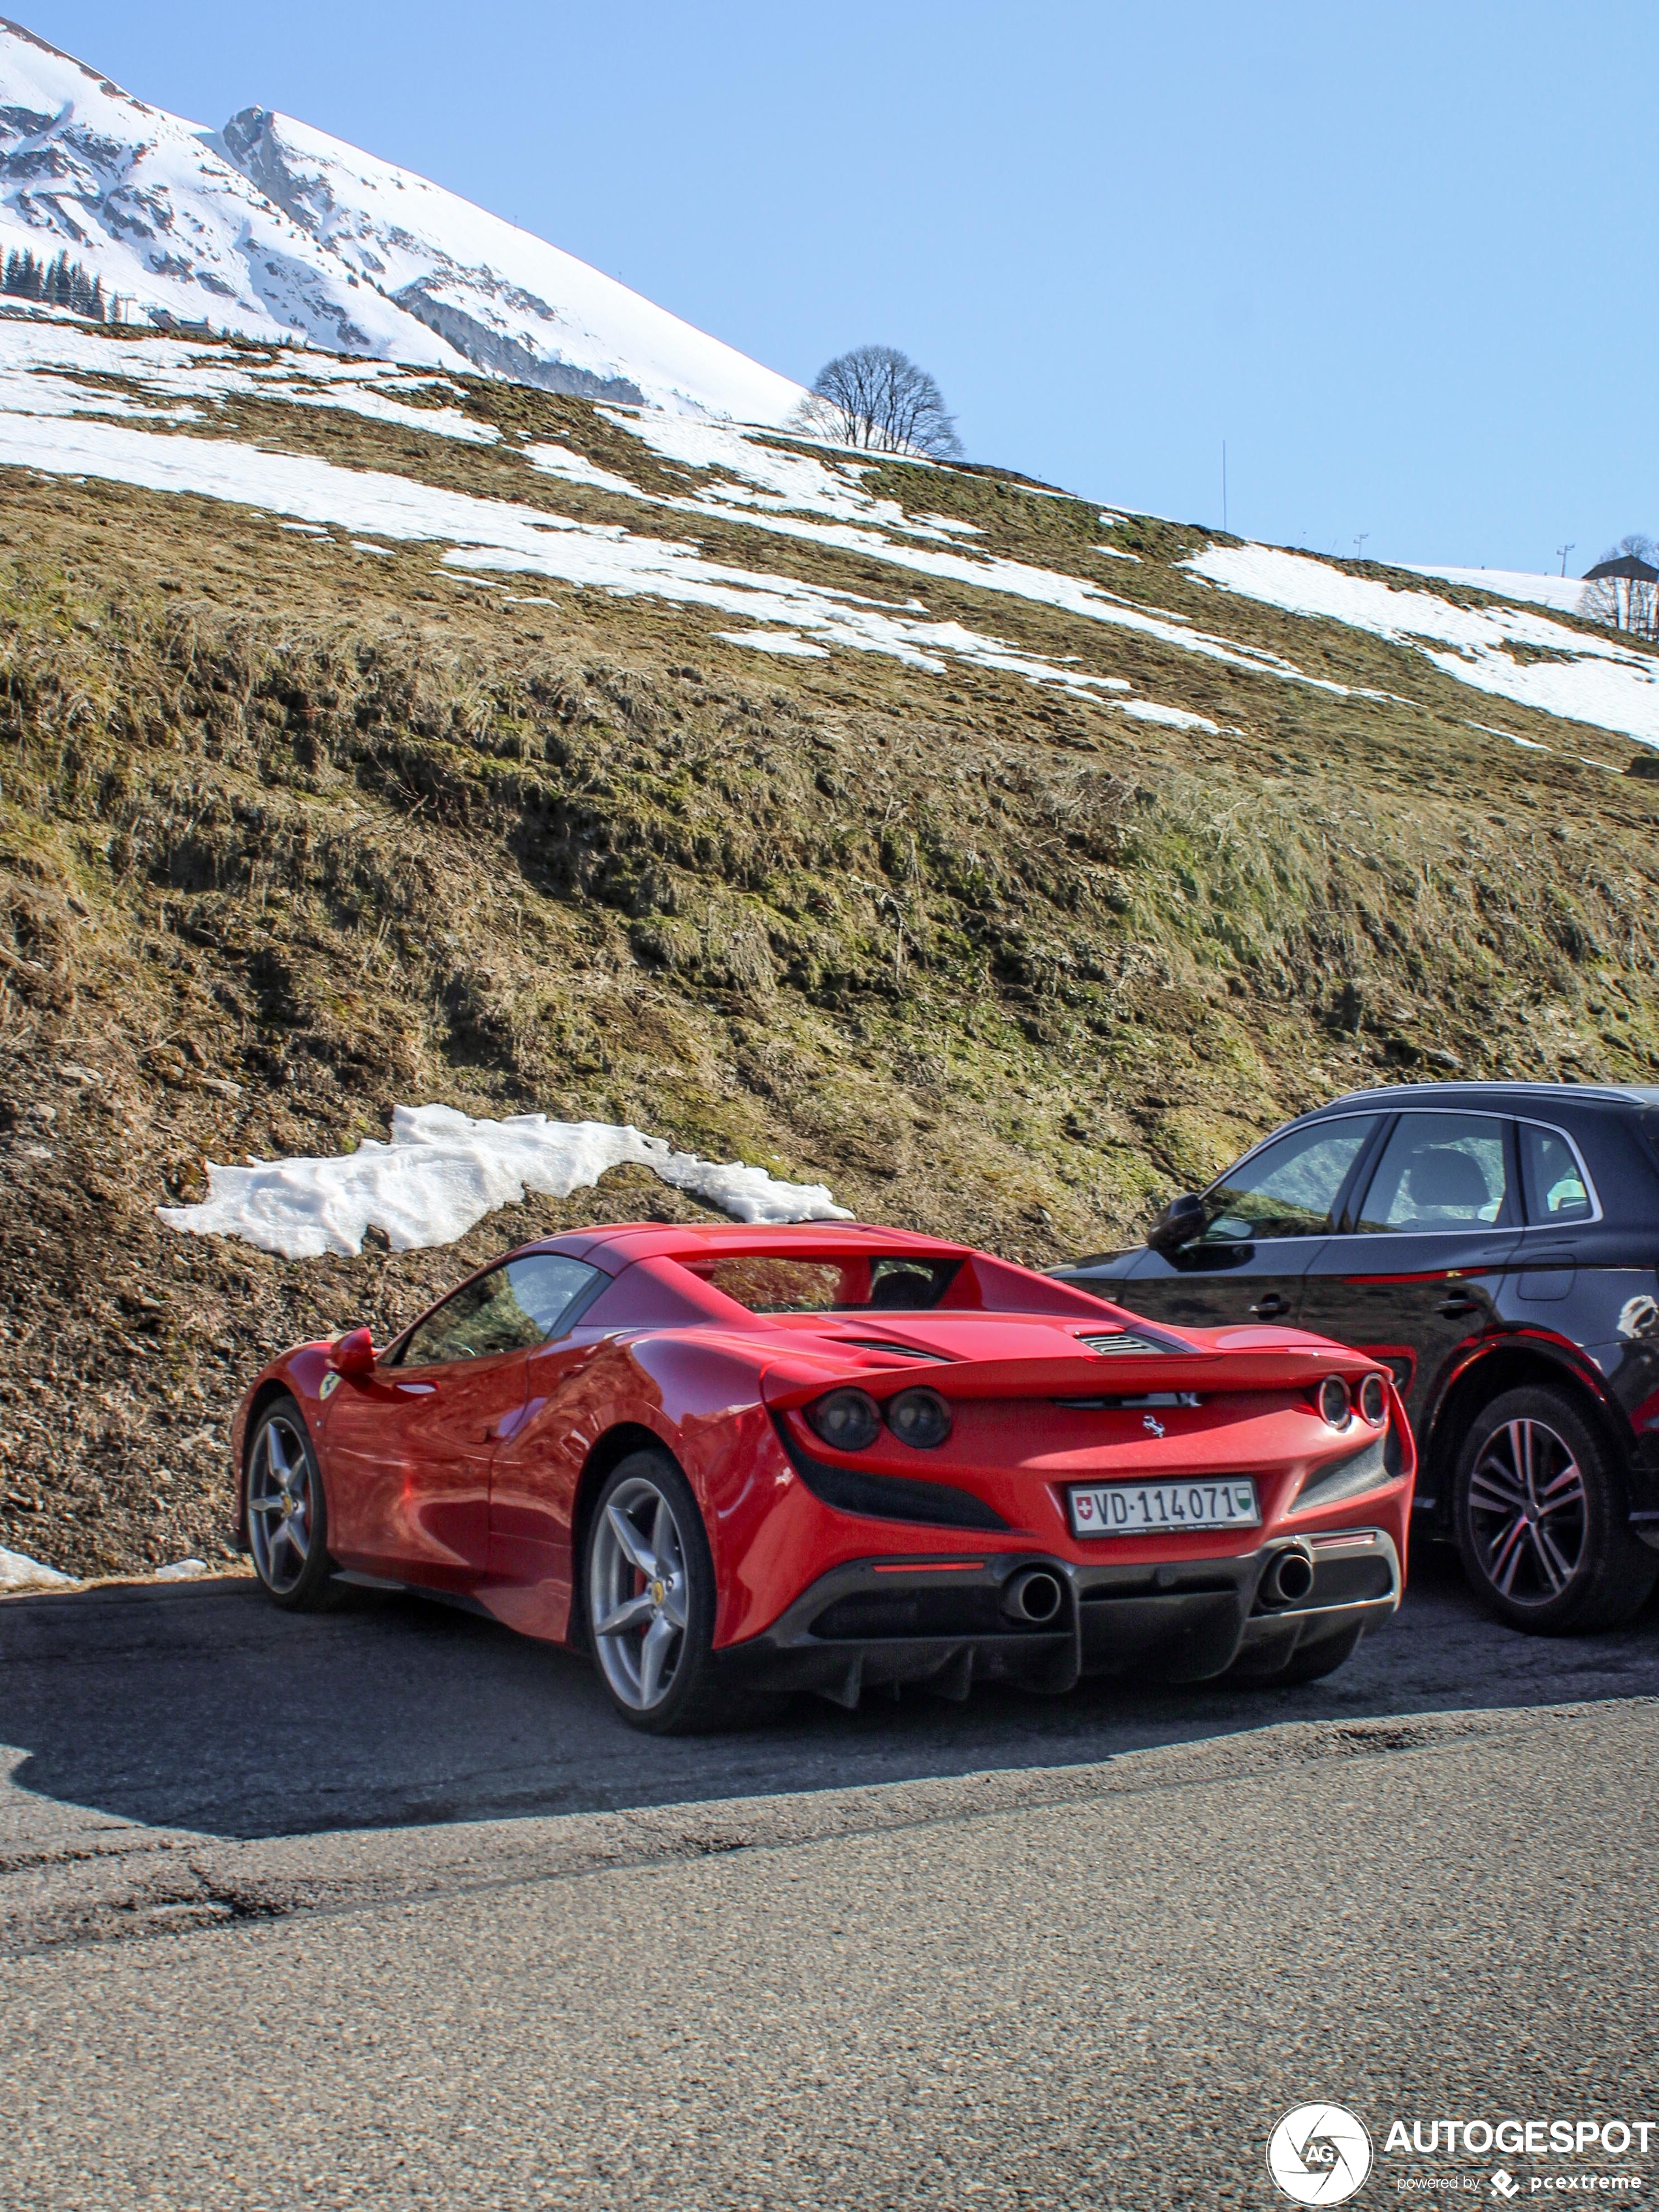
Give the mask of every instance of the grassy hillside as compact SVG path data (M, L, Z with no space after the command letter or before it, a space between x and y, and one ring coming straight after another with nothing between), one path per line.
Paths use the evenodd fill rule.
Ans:
M422 541L366 551L234 502L10 468L0 473L0 1219L7 1289L0 1360L0 1542L79 1571L116 1571L223 1545L226 1415L247 1371L283 1341L365 1320L386 1329L469 1263L556 1223L696 1212L641 1170L618 1170L596 1193L493 1215L459 1248L297 1263L162 1229L153 1208L204 1192L205 1160L349 1149L402 1102L629 1121L703 1153L830 1185L863 1215L964 1236L1038 1265L1133 1235L1155 1197L1200 1179L1273 1122L1346 1086L1405 1072L1654 1079L1659 1059L1654 783L1622 775L1629 742L1478 695L1404 646L1230 598L1226 635L1344 693L943 579L919 586L857 546L766 536L734 514L653 526L620 493L532 472L520 451L528 435L672 498L689 477L586 404L480 382L444 392L443 404L508 434L487 447L325 409L227 398L194 429L627 530L694 536L708 561L771 568L889 607L921 587L929 612L1064 666L1105 669L1214 728L1139 721L1002 668L951 660L943 674L870 651L775 658L721 641L719 611L556 582L480 591ZM988 472L889 465L869 487L904 510L975 525L973 551L1087 577L1123 603L1215 630L1218 594L1176 565L1206 534L1100 511ZM1496 721L1547 751L1471 727Z

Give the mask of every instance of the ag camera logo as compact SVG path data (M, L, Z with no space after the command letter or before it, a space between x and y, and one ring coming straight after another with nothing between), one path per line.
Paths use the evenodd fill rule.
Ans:
M1372 2167L1373 2150L1368 2132L1356 2116L1338 2104L1316 2103L1299 2106L1285 2114L1273 2131L1266 2153L1269 2173L1280 2191L1296 2203L1312 2206L1336 2205L1351 2197L1364 2185Z

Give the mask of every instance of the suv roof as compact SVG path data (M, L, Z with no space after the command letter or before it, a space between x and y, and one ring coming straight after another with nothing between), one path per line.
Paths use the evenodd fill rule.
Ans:
M1338 1106L1411 1100L1468 1103L1498 1095L1510 1103L1532 1099L1557 1103L1589 1101L1659 1105L1659 1086L1605 1084L1593 1085L1532 1081L1467 1079L1382 1085L1347 1093L1296 1119L1305 1119Z

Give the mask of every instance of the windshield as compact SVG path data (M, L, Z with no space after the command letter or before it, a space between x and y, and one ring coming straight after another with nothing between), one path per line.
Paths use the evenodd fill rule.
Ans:
M938 1305L961 1266L959 1260L928 1261L908 1257L729 1255L707 1261L681 1261L696 1275L751 1312L783 1314L879 1310L925 1310Z

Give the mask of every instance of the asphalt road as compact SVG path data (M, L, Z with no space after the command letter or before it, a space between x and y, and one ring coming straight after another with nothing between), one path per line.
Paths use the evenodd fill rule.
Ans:
M1412 2179L1487 2179L1496 2161L1382 2153L1393 2118L1659 2115L1654 2031L1659 1615L1615 1638L1547 1644L1496 1629L1431 1558L1399 1619L1329 1682L1286 1696L1087 1686L1063 1701L995 1696L800 1713L762 1735L662 1746L619 1729L580 1666L468 1618L394 1601L322 1620L288 1620L237 1583L97 1591L0 1603L0 1741L13 1747L0 1809L0 2203L55 2208L370 2206L1066 2207L1273 2203L1262 2146L1284 2107L1317 2096L1347 2101L1373 2129L1380 2160L1362 2205ZM1655 2155L1589 2161L1659 2182ZM1525 2185L1551 2161L1508 2160Z

